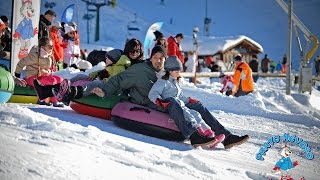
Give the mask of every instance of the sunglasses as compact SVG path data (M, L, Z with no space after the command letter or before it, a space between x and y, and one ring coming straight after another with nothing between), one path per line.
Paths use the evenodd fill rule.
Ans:
M46 45L46 47L50 48L48 49L53 49L53 46L51 45Z
M74 34L74 32L70 32L67 34L71 34L69 35Z
M133 54L135 53L140 54L140 50L134 50L130 52Z

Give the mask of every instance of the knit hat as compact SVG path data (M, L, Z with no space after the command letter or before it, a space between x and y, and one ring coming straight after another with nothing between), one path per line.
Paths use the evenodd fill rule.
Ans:
M66 34L72 31L76 31L75 30L72 26L67 25L69 24L64 24L65 34Z
M6 28L6 26L2 20L0 18L0 30L2 30Z
M123 53L123 51L119 49L115 49L111 50L106 53L106 57L111 60L114 64L117 63Z
M234 61L241 61L242 60L242 56L239 54L235 56Z
M160 31L156 30L157 31L153 32L155 36L155 40L158 40L160 38L164 37L164 36Z
M154 47L151 52L151 56L149 57L151 57L155 54L159 52L162 53L164 57L167 57L167 53L166 48L162 47L164 46L158 45Z
M169 56L165 61L164 65L164 69L167 71L173 71L178 70L182 71L183 70L183 66L181 62L178 58L177 56Z

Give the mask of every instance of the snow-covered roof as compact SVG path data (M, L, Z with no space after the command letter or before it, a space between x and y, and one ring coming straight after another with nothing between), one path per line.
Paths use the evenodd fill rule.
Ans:
M223 52L228 49L233 47L240 43L244 40L248 41L258 48L257 49L261 52L263 52L263 49L261 45L255 41L248 37L243 35L239 35L241 36L220 37L216 37L198 36L199 52L200 55L211 55L217 53L218 51L222 51ZM182 43L182 47L183 51L190 51L195 50L195 47L193 43L193 37L189 36L185 36L183 41Z

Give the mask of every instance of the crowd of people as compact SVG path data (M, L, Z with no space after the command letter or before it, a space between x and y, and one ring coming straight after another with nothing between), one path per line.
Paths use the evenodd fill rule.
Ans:
M89 53L80 50L80 37L75 22L62 23L54 20L57 15L51 9L40 16L38 36L40 45L33 47L25 57L21 58L15 71L15 78L18 85L34 87L39 99L38 105L52 105L56 107L62 107L69 104L72 99L76 99L93 94L102 97L113 95L125 95L130 96L130 101L159 111L169 113L184 137L189 140L193 146L206 146L222 141L226 149L244 143L249 139L249 135L239 136L233 134L222 125L207 109L201 102L191 97L185 97L179 83L180 71L195 72L197 67L197 57L196 52L183 53L181 45L185 35L179 33L166 39L160 31L155 31L155 43L149 55L150 59L144 59L144 53L143 45L140 40L134 38L127 41L123 50L115 49L108 51L93 51ZM254 91L254 79L252 72L258 72L258 59L255 55L248 65L241 54L237 54L233 60L235 65L234 76L226 75L222 73L220 77L223 88L219 91L236 97L246 95ZM88 69L101 62L105 62L105 69L93 72L88 75L80 74L70 79L64 79L54 74L54 72L70 67L82 70ZM206 61L210 70L215 71L219 69L212 58L208 57ZM86 79L86 83L79 86L71 86L71 83ZM21 72L25 68L25 77L21 78Z

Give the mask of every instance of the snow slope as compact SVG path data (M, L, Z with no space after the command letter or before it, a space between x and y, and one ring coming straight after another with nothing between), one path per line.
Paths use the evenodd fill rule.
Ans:
M303 176L307 179L318 179L320 166L320 145L319 141L320 119L314 115L319 113L319 101L314 101L310 99L319 98L319 91L314 90L312 95L305 94L294 97L285 95L284 87L284 80L280 79L266 78L268 79L259 79L256 92L248 96L237 98L223 96L217 92L221 85L214 81L210 83L205 83L195 86L186 82L182 84L184 90L187 96L192 96L203 102L217 119L232 132L236 134L249 134L251 138L248 143L225 151L221 143L215 150L201 149L193 149L187 140L185 143L167 141L138 134L118 128L112 122L78 114L68 107L62 108L57 108L27 104L14 104L8 103L0 105L0 179L115 179L182 179L186 180L201 179L265 179L269 178L276 179L280 177L270 172L280 157L281 144L276 144L267 151L264 161L258 161L255 157L263 143L270 137L287 133L301 137L308 143L315 158L311 160L306 159L303 151L297 145L292 143L290 147L292 151L291 159L299 161L299 165L290 171L295 180ZM309 105L301 104L301 102L309 103Z

